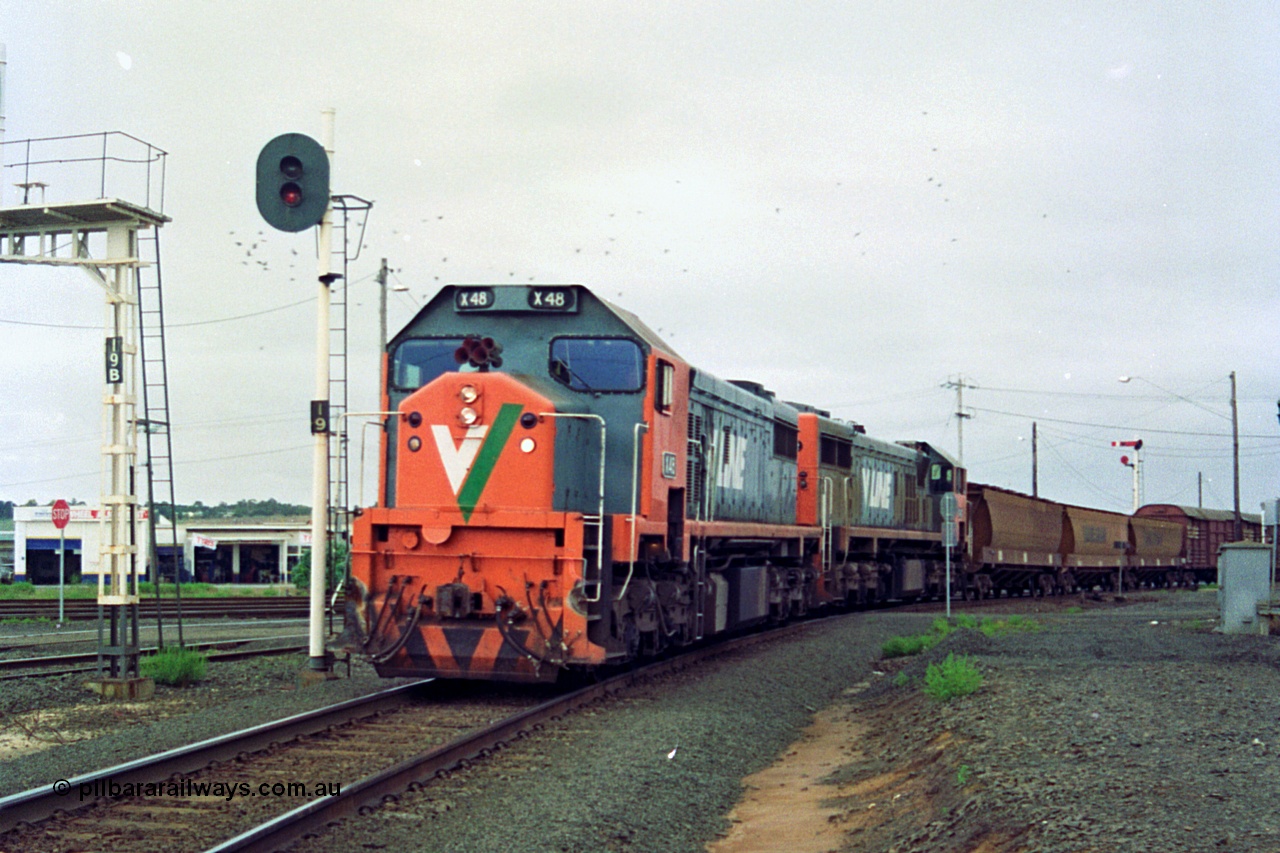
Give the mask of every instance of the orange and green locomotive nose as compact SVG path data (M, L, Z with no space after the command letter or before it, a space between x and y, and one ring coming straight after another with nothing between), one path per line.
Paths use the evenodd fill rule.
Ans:
M395 505L399 507L428 507L460 513L463 523L470 523L477 510L547 510L551 508L554 471L555 420L538 417L554 410L551 402L509 375L496 373L444 375L402 401L396 440Z

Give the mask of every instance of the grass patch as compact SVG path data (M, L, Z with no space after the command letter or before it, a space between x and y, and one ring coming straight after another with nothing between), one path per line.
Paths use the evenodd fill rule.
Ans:
M202 653L188 649L170 646L141 660L140 671L142 676L151 678L159 683L175 686L184 686L201 681L205 676L208 658Z
M891 637L882 644L882 657L887 658L901 657L917 655L931 648L956 629L944 618L939 617L934 619L930 629L926 632L915 635Z
M271 596L286 595L291 593L271 588L239 588L192 582L181 584L181 596L192 598L218 598L242 596ZM59 597L57 584L36 586L27 581L8 585L0 585L0 600L55 600ZM95 579L83 583L69 579L64 588L64 599L97 599L97 583ZM146 598L155 598L155 583L142 580L139 584L139 595ZM160 597L171 598L175 596L174 583L162 583Z
M1014 633L1023 633L1036 632L1042 630L1042 626L1034 620L1026 617L1014 614L1005 619L999 620L988 617L982 618L979 630L986 636L992 638L999 637Z
M12 584L0 586L0 600L58 600L58 585L36 586L28 582L20 582ZM97 597L97 589L96 584L82 584L69 578L64 586L64 598L68 600L75 599L92 599Z
M928 631L921 634L891 637L882 644L882 657L890 658L918 655L932 648L957 629L980 630L984 635L993 638L1013 633L1040 631L1043 627L1033 620L1016 614L1001 620L985 617L980 620L970 614L957 614L954 626L943 617L935 618Z
M1074 605L1066 608L1065 613L1070 614L1077 614L1083 612L1083 608Z
M983 676L968 656L957 657L952 653L940 664L930 664L926 670L924 691L930 698L943 702L973 693L979 689L983 682Z

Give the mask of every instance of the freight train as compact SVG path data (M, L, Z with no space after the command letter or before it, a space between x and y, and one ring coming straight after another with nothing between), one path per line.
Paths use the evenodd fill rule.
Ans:
M816 608L911 600L945 595L947 558L955 559L955 590L973 596L1015 591L1055 591L1108 580L1112 563L1093 565L1099 551L1107 559L1171 559L1180 528L1175 522L1078 510L966 482L965 471L945 453L925 442L887 442L815 406L783 401L754 381L725 381L692 367L639 318L580 286L447 285L389 343L384 359L383 428L378 503L359 511L352 528L345 645L368 656L380 674L536 682L661 654L720 635L798 617ZM1132 578L1182 583L1182 563ZM946 530L943 515L954 510L962 520Z
M1146 505L1129 515L1063 504L983 484L970 484L967 491L968 529L962 590L968 595L987 596L1004 592L1059 594L1097 587L1117 591L1148 587L1196 587L1199 583L1217 580L1217 550L1222 543L1235 541L1233 512L1159 504ZM1261 517L1243 513L1241 540L1261 540Z

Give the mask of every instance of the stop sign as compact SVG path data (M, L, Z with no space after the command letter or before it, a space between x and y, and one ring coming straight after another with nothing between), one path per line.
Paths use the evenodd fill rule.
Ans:
M51 513L54 526L60 530L65 529L70 519L70 510L69 506L65 500L59 498L52 506Z

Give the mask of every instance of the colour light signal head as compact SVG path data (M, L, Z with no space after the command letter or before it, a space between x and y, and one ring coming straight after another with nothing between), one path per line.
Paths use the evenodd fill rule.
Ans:
M329 159L322 146L312 138L302 134L290 133L276 137L263 148L258 157L256 197L258 209L268 224L279 230L298 233L320 223L329 205Z

